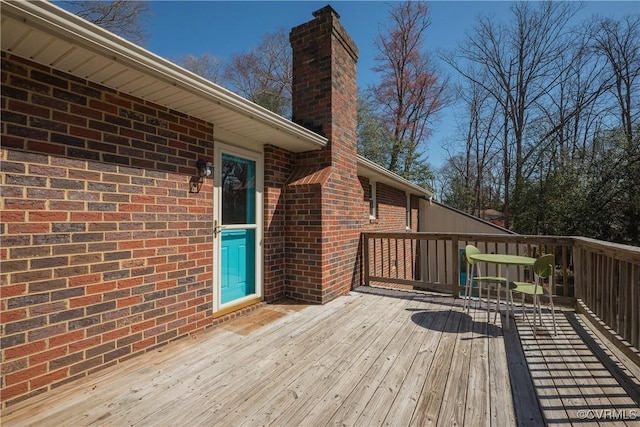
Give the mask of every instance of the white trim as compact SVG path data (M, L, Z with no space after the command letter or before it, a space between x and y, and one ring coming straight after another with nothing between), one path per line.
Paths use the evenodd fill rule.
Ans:
M256 229L255 266L255 293L222 305L220 298L221 294L221 285L220 248L221 238L216 237L213 241L213 310L214 314L222 309L239 304L245 301L263 297L263 267L264 263L263 244L264 237L263 226L264 204L264 155L260 153L217 142L214 151L214 181L213 220L221 225L221 201L222 193L220 185L221 179L221 161L223 153L237 156L255 161L256 165L255 178L256 199L255 204L255 227L247 227ZM221 228L228 230L236 228L236 226L228 225Z
M411 206L411 194L408 192L406 192L406 219L405 217L406 223L406 228L407 230L411 230L411 219L412 215Z
M377 219L378 214L377 207L377 185L376 181L369 180L369 184L370 188L369 203L369 216L370 220Z

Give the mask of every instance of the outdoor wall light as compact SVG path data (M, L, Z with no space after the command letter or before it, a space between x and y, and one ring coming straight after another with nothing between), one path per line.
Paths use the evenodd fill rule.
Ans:
M213 164L202 159L199 159L196 164L198 171L199 176L204 178L205 177L209 178L213 177Z

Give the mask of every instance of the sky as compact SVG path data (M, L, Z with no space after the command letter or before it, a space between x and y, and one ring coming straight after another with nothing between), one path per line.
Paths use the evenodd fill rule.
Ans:
M205 53L224 59L235 53L247 52L259 44L264 35L284 28L288 32L291 28L313 19L312 13L329 3L340 16L341 22L358 47L359 53L357 68L358 87L365 87L377 81L377 75L371 71L376 53L374 40L378 32L388 21L388 11L393 2L383 1L175 1L157 1L150 1L151 13L146 19L148 36L146 48L157 55L173 60L187 54L201 55ZM431 24L425 35L425 47L433 53L455 49L472 30L477 16L481 14L493 16L498 20L508 20L510 1L434 1L429 3L431 10ZM452 142L457 134L456 108L452 107L442 112L427 146L427 158L435 171L443 165ZM594 14L617 17L633 13L640 13L640 1L587 1L580 17L587 18ZM454 71L443 63L439 67L455 81L457 77Z

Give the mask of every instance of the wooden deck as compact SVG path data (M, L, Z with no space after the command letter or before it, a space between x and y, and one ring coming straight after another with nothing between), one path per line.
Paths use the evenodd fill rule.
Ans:
M423 426L434 425L482 426L545 425L640 425L637 372L608 351L594 350L606 362L603 366L590 346L600 342L573 312L558 312L559 330L555 338L543 330L535 339L529 326L519 318L507 331L499 324L487 323L485 306L472 308L470 317L461 310L462 301L435 293L361 288L324 306L306 306L282 303L265 306L248 315L195 336L178 341L5 409L2 415L2 426L109 425L113 426L262 425L286 426L363 425Z

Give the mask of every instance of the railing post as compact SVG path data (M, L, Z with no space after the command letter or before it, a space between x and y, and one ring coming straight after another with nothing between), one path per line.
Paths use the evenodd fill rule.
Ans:
M429 281L429 275L430 269L429 271L428 246L429 242L425 237L424 239L419 237L420 249L420 253L421 271L420 269L421 277L421 281L425 287Z
M364 285L369 287L370 281L370 276L369 261L370 263L369 254L369 237L367 233L363 233L363 237L364 241L363 246L364 255L363 253L364 267Z
M453 297L458 299L460 294L459 285L459 248L458 250L459 243L458 234L454 234L451 240L452 244L452 249L453 257L452 255L453 267L453 278L454 282L452 287L453 291Z
M584 299L583 286L584 286L583 281L582 267L584 262L582 256L582 250L578 246L574 239L572 248L573 268L574 294L574 299L576 302L574 309L576 309L578 305L578 300Z

